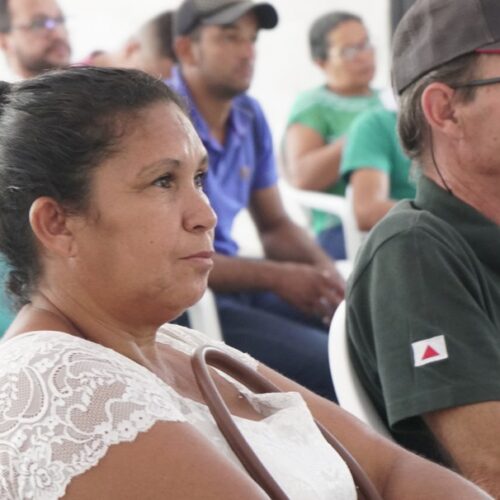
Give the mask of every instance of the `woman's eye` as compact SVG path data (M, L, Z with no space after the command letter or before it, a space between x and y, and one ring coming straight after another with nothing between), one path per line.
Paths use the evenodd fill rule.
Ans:
M204 171L196 174L195 179L195 185L200 188L203 188L204 180L206 176L206 172Z
M235 33L225 33L224 36L224 40L231 43L239 41L238 40L238 35Z
M154 181L154 185L163 188L170 188L174 179L173 180L173 175L169 174L168 174L159 178Z

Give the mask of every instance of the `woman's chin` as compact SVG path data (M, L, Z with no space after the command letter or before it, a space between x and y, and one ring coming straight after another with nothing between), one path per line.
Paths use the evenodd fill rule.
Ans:
M206 281L198 287L194 288L191 292L184 297L181 304L179 306L178 314L174 317L178 317L191 307L200 301L204 296L207 289L207 285Z

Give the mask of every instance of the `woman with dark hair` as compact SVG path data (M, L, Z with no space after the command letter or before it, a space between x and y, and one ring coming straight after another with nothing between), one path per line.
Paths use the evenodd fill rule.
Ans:
M141 72L114 69L72 68L2 88L0 155L0 249L10 265L9 288L21 309L0 346L0 498L67 499L264 498L263 490L247 475L214 422L192 372L191 358L197 346L214 343L197 332L166 323L197 301L204 292L211 265L213 230L216 220L201 187L207 165L206 152L175 95L166 86ZM356 498L357 494L350 472L338 453L326 443L311 417L317 417L355 456L384 498L487 498L463 479L384 440L335 405L311 393L245 355L218 343L216 347L272 381L286 393L253 394L229 376L213 370L212 376L238 426L251 447L290 498Z
M312 61L321 69L325 77L324 85L302 92L296 99L291 110L283 143L284 148L285 172L290 183L300 189L326 192L344 197L347 183L340 177L340 164L345 143L345 136L355 118L365 111L382 106L379 93L370 86L375 73L375 52L367 30L361 18L351 12L335 11L324 14L314 21L309 31L309 44ZM339 218L324 212L314 211L312 215L312 228L324 250L335 259L346 259L343 229Z

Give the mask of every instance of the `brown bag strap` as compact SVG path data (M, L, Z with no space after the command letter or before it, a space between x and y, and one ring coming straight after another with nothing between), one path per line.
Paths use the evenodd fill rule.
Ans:
M233 451L249 474L273 500L288 500L287 496L261 462L237 427L229 411L214 382L208 367L210 365L230 375L256 393L282 392L274 384L260 374L219 349L209 346L202 346L195 351L191 361L192 366L197 383L218 426ZM325 438L347 464L349 468L355 483L363 498L367 500L383 500L366 474L359 464L340 442L317 421L317 425Z

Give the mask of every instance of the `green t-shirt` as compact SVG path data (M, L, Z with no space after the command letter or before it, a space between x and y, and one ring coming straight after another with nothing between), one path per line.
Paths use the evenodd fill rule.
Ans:
M2 337L4 333L9 326L13 319L15 315L10 308L8 299L4 291L4 286L7 275L8 269L7 265L1 257L0 260L0 337Z
M416 191L416 186L410 175L411 160L403 152L397 133L397 115L395 111L382 108L367 111L359 116L353 123L348 133L346 146L343 153L341 165L341 175L347 183L351 173L360 169L370 168L386 173L389 178L390 188L390 198L396 200L407 198L414 199Z
M381 106L379 95L378 91L373 91L371 95L363 96L342 96L333 92L323 85L300 94L293 105L288 122L288 126L295 124L302 124L318 132L327 144L332 143L346 133L354 119L361 113L371 108ZM316 233L339 224L339 219L331 215L315 211L313 215L313 228ZM343 196L345 192L346 184L343 179L339 179L336 183L328 188L327 192Z
M395 438L402 445L435 460L445 461L438 451L437 443L424 424L421 415L436 410L500 399L500 227L468 205L448 193L423 175L419 180L416 201L400 201L371 232L359 253L347 289L347 328L352 358L356 371L381 416L388 423Z

